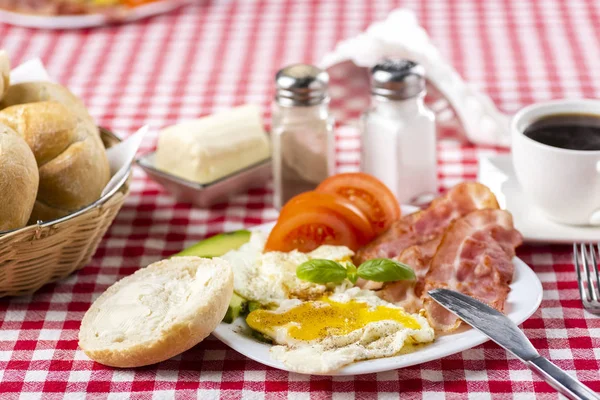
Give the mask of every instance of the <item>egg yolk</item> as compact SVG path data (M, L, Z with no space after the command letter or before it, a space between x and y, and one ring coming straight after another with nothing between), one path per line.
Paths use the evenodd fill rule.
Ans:
M420 329L418 322L408 314L399 309L382 306L371 308L368 304L352 300L346 303L337 302L327 299L316 302L305 302L285 312L281 313L265 310L257 310L250 313L245 321L253 329L266 334L271 334L275 328L288 325L288 336L298 340L306 341L325 338L333 335L341 336L363 327L372 322L388 320L396 321L411 329Z

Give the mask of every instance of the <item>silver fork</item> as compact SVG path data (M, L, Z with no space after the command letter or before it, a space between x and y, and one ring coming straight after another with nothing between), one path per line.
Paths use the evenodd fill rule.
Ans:
M581 300L584 308L593 314L600 315L600 276L598 264L598 260L600 255L600 245L586 244L573 244L573 257Z

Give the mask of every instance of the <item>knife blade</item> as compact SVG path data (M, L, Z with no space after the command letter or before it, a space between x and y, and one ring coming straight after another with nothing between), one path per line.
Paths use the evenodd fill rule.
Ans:
M427 293L437 302L445 308L458 316L472 327L481 332L522 361L532 370L538 374L555 389L571 399L600 400L597 394L548 360L540 355L517 325L502 313L484 303L464 294L448 289L433 289Z

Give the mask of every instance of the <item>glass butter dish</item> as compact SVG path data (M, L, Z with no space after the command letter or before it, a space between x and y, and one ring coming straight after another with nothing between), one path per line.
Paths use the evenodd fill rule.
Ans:
M242 193L251 188L264 186L272 176L271 165L271 158L269 158L228 175L209 183L202 184L186 180L156 168L155 161L155 153L151 152L137 159L136 162L151 178L162 186L175 197L178 201L193 204L198 207L205 208L218 203L225 202L234 195Z

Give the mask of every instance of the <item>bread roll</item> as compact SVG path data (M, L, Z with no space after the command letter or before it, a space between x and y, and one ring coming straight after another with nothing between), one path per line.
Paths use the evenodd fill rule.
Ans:
M0 50L0 99L1 101L9 87L10 79L10 64L8 56L4 50Z
M211 333L224 317L233 293L233 273L229 263L219 258L177 257L154 263L117 282L106 290L92 305L83 318L79 334L79 345L90 358L102 364L115 367L136 367L148 365L166 360L196 345Z
M109 165L105 150L95 126L89 119L78 117L62 104L58 102L50 101L24 104L12 106L0 111L0 122L9 126L24 138L34 154L39 170L39 188L36 202L29 222L34 223L39 220L46 221L64 216L96 201L110 178Z
M0 103L0 109L16 105L38 102L49 101L54 101L60 103L72 112L79 118L86 119L93 123L93 120L82 101L65 87L55 83L49 82L28 82L10 85L4 97Z
M30 216L36 197L39 179L37 166L33 153L23 138L6 125L0 124L0 231L15 229L25 226Z

